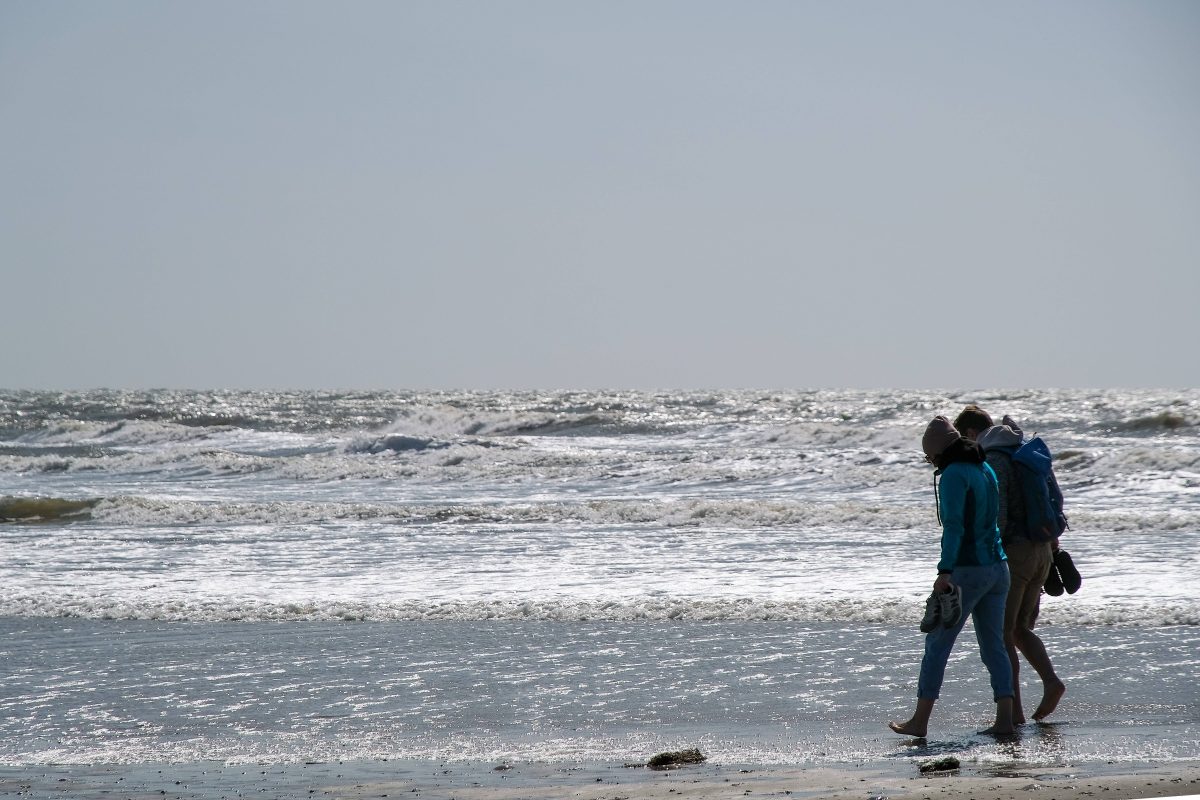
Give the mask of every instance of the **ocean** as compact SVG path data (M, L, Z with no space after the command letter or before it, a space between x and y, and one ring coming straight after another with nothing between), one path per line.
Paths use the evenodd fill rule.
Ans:
M165 391L0 392L0 763L11 765L216 761L292 764L316 760L641 761L654 752L697 746L713 759L742 764L858 763L950 752L985 765L1200 760L1200 390L1173 391L267 392ZM993 712L987 680L969 629L959 640L927 743L905 740L884 727L911 712L923 639L917 628L939 549L932 480L918 443L926 421L970 402L1013 417L1051 446L1071 528L1061 540L1085 578L1078 594L1044 598L1038 628L1069 690L1047 724L1025 726L1015 741L979 736ZM1023 692L1031 705L1040 695L1027 666Z

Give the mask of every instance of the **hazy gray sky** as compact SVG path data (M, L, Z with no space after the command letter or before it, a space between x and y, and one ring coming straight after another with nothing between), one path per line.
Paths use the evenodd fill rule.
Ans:
M1200 3L1192 2L616 2L0 2L0 253L3 275L1 386L16 388L151 387L562 388L1200 386Z

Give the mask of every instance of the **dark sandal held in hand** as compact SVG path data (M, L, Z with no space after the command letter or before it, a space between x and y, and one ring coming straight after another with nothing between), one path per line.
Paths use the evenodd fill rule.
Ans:
M1055 551L1052 571L1057 570L1062 586L1068 594L1073 594L1080 589L1082 581L1081 575L1076 568L1068 552L1062 549Z
M1061 596L1064 592L1064 585L1056 564L1052 562L1046 579L1043 587L1046 594L1053 596Z

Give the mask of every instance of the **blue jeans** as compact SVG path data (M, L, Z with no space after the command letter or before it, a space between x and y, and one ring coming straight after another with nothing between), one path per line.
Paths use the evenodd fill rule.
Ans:
M1004 641L1003 630L1006 601L1010 584L1009 570L1006 561L991 565L956 568L950 577L953 584L961 586L963 594L962 617L954 628L947 629L940 626L926 635L925 652L921 665L918 692L919 698L938 699L943 681L946 664L956 639L966 622L968 614L973 620L982 660L989 671L992 689L996 700L1014 695L1011 666Z

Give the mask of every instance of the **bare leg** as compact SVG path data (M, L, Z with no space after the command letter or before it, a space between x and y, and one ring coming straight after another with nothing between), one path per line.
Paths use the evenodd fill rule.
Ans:
M1014 705L1012 697L1002 697L997 701L995 722L992 727L980 732L984 734L999 735L1011 735L1016 731L1013 722L1013 709Z
M918 698L916 710L911 719L905 722L889 722L889 726L895 733L920 738L924 738L927 734L929 720L936 700L925 698Z
M1056 709L1059 702L1065 694L1066 690L1065 684L1060 680L1053 683L1046 683L1044 690L1043 699L1033 714L1033 720L1040 721L1048 716Z
M1013 633L1016 646L1037 672L1043 683L1043 699L1031 717L1035 720L1042 720L1055 710L1066 691L1066 686L1057 676L1042 640L1031 630L1018 630Z
M1012 680L1014 692L1013 703L1013 721L1015 725L1021 725L1026 722L1020 692L1019 675L1020 669L1018 652L1014 643L1007 640L1006 645L1011 665L1012 673Z

